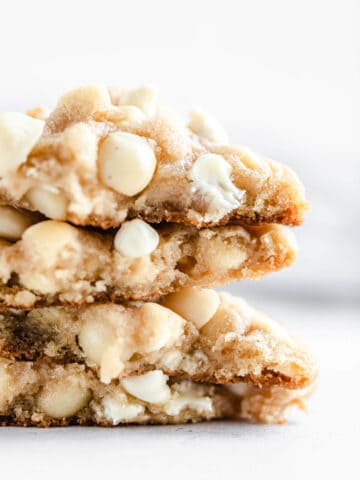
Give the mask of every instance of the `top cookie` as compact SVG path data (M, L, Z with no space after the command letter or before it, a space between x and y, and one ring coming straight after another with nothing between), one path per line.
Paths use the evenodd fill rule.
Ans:
M94 86L86 86L68 92L59 101L55 110L44 120L17 113L0 113L0 196L15 205L38 211L53 219L70 221L79 225L90 225L104 228L117 227L128 218L139 217L151 222L171 221L199 227L223 225L229 223L259 224L264 223L301 224L307 206L302 185L292 170L244 148L227 144L226 132L213 117L200 110L192 111L190 123L185 127L173 114L158 107L156 90L146 87L131 91Z

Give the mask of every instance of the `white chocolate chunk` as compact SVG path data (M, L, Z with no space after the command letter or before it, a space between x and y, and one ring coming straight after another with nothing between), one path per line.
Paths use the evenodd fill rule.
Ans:
M98 365L100 365L105 352L114 342L115 338L115 330L113 325L105 318L98 319L97 317L92 316L85 319L81 327L78 339L80 346L84 352L87 361L94 362Z
M132 134L124 132L116 132L108 135L99 148L98 158L100 179L105 185L126 196L133 196L141 192L150 182L153 176L156 166L156 158L153 150L145 138Z
M181 411L187 408L195 411L199 413L198 414L211 412L213 407L212 405L212 401L210 397L197 397L192 395L182 394L184 395L174 396L165 406L165 412L169 415L174 416L179 415Z
M38 398L37 403L40 410L47 415L56 418L68 417L76 414L87 405L91 397L91 393L86 385L85 378L77 376L70 376L60 382L55 381L55 380L48 383L41 392Z
M16 240L20 239L23 233L33 222L31 217L20 211L10 206L0 206L0 237L7 240Z
M164 403L168 401L170 397L170 389L167 384L168 378L161 370L154 370L139 376L132 376L121 380L120 383L126 391L135 397L146 402L157 404Z
M0 115L0 177L4 176L10 172L16 170L22 163L26 161L28 155L41 136L43 130L44 124L43 120L36 119L21 113L11 112L2 112Z
M190 113L191 119L188 126L195 133L201 137L213 142L220 144L228 144L228 137L224 127L220 124L216 118L207 112L200 108L194 108Z
M230 177L231 175L232 167L221 155L208 153L200 156L193 165L189 173L189 178L193 181L192 190L195 192L200 192L208 201L211 212L205 216L205 220L218 220L234 209L239 207L245 195L245 191L237 188L232 182Z
M98 110L106 109L111 107L111 99L108 90L105 86L95 85L90 85L73 89L65 93L59 100L57 107L59 109L75 112L77 118L85 118Z
M104 414L106 418L111 421L113 425L117 425L121 422L131 421L144 412L144 406L137 404L126 404L124 400L115 398L108 395L103 398L102 402L104 409Z
M77 246L77 232L75 228L66 223L50 220L38 223L28 228L23 234L22 239L24 248L31 252L35 256L42 261L45 268L52 267L58 261L59 257L64 256L66 247L69 246Z
M187 320L193 322L199 330L209 321L218 309L220 302L219 296L216 291L209 289L197 287L186 287L179 291L168 295L163 300L163 304L183 317Z
M127 257L135 258L144 256L150 254L157 248L159 241L159 236L156 230L145 222L139 219L134 219L123 224L118 231L114 239L114 247L119 253Z
M39 211L47 217L57 220L63 220L66 218L67 202L65 195L60 192L56 189L49 186L44 185L44 186L33 187L27 192L26 197L34 209Z

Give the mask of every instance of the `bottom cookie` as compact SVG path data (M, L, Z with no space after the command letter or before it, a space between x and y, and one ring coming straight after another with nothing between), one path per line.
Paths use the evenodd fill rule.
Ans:
M80 364L74 363L61 365L44 362L26 362L0 359L0 425L36 426L40 427L74 425L87 425L114 426L124 424L176 424L222 418L230 418L267 423L284 423L287 409L292 406L304 407L304 400L311 392L312 386L302 390L289 390L281 387L259 388L242 384L227 386L193 382L177 378L169 378L160 370L154 370L138 376L132 376L106 384L102 383L91 370Z

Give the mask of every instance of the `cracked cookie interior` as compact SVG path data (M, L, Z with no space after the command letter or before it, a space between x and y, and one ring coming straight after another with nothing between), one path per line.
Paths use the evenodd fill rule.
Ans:
M283 423L287 409L295 405L303 408L305 399L308 395L308 390L294 391L281 388L272 388L259 389L238 384L236 389L204 383L199 383L168 377L160 369L138 376L133 376L120 381L114 381L107 385L100 382L94 374L83 366L75 363L60 365L43 362L28 362L12 361L0 358L0 425L38 426L43 427L72 425L70 424L112 426L131 423L144 424L150 423L169 424L196 422L218 418L234 418L267 423Z
M0 356L12 359L27 360L46 359L64 362L82 362L92 369L105 384L115 379L156 369L162 369L167 375L222 384L243 382L264 387L276 385L295 389L305 387L316 379L316 365L305 347L270 318L249 306L244 300L211 290L198 287L189 287L152 302L125 305L106 304L77 308L52 307L35 309L28 312L9 310L0 313Z
M212 286L227 283L235 279L256 278L289 265L295 260L296 246L293 235L286 227L271 225L255 227L228 226L198 230L194 228L174 224L155 227L140 220L127 221L117 232L100 232L73 226L64 222L47 220L28 226L28 214L7 206L0 206L0 214L5 208L9 218L4 224L4 216L0 218L0 233L4 239L0 241L0 307L32 308L37 305L67 304L76 305L99 301L147 300L183 287L197 285Z

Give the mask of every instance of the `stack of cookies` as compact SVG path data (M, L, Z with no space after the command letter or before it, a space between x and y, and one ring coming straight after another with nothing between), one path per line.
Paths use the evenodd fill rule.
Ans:
M316 366L305 347L271 319L251 307L243 300L209 288L235 280L254 279L292 264L297 252L293 234L284 225L300 225L307 207L302 186L293 171L247 149L229 145L225 131L213 117L197 108L186 127L174 114L158 105L156 89L146 87L133 90L87 86L67 92L48 116L41 108L22 113L0 113L0 424L43 426L77 424L116 425L132 423L179 423L220 418L232 418L263 422L283 422L286 410L293 405L303 406L316 378Z

